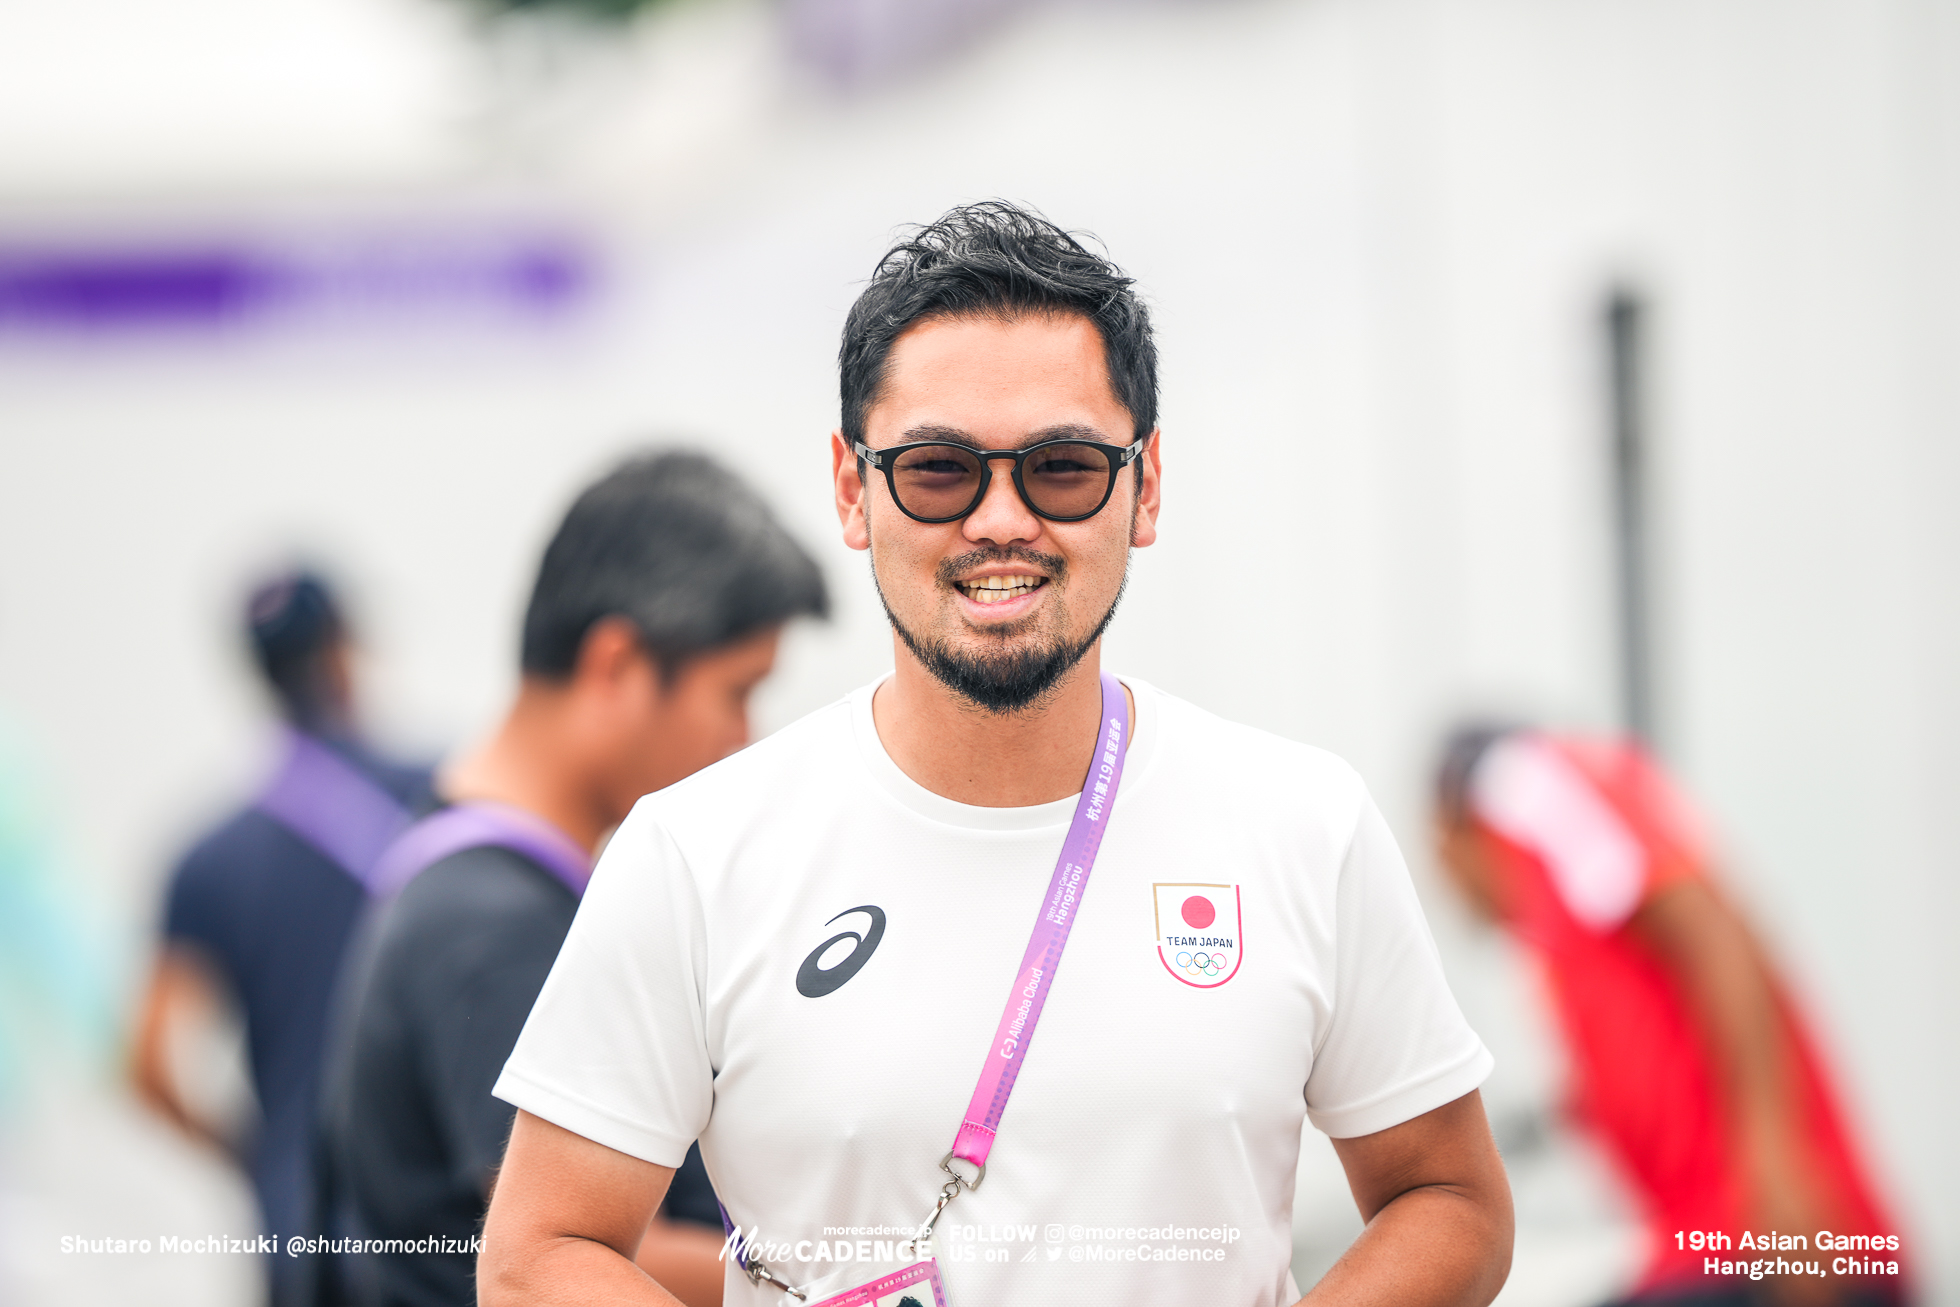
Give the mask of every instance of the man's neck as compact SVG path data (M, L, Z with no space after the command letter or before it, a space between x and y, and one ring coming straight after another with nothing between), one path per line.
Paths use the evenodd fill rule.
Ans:
M491 801L522 809L550 823L590 852L613 822L594 795L564 738L561 705L527 685L495 733L481 746L442 769L437 787L446 801Z
M1028 807L1074 796L1080 791L1097 745L1101 716L1099 641L1038 705L1016 712L998 713L979 708L944 686L895 638L895 673L877 692L872 707L876 730L889 756L906 775L930 791L955 801L982 807Z

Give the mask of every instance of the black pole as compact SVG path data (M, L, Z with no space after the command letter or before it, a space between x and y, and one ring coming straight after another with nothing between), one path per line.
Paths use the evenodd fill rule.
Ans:
M1609 294L1604 312L1609 355L1611 459L1615 525L1615 552L1622 723L1630 735L1652 744L1654 728L1650 614L1648 460L1644 387L1646 378L1645 331L1647 312L1643 299L1627 288L1616 288Z

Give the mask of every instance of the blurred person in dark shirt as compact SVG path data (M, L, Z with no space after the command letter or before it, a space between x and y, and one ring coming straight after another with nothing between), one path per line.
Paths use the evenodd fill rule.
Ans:
M364 1253L321 1260L316 1301L459 1307L475 1302L473 1236L478 1232L515 1111L491 1092L570 927L597 848L641 796L686 777L747 743L749 694L773 667L781 628L794 617L826 613L826 592L816 565L750 489L706 457L670 452L629 462L580 495L547 548L524 621L519 692L487 744L445 769L438 786L447 805L411 829L384 858L383 882L403 887L380 915L354 984L325 1099L322 1176L326 1234L345 1238L440 1241L431 1251ZM638 1263L693 1307L717 1307L722 1286L720 1209L694 1148L640 1245Z
M252 591L245 612L246 637L281 717L278 764L254 799L201 837L179 863L168 881L160 948L141 1004L133 1053L133 1074L140 1096L191 1135L238 1157L252 1177L266 1231L282 1238L305 1230L311 1125L317 1114L319 1074L337 976L381 853L430 800L428 773L381 760L362 743L357 732L350 633L334 594L318 575L302 571L276 577ZM231 1139L224 1125L206 1119L171 1069L178 1034L228 1007L240 1013L259 1118L249 1139ZM274 1302L291 1301L294 1283L288 1261L270 1258Z
M1566 737L1518 728L1470 727L1451 736L1438 771L1436 828L1442 866L1481 915L1500 922L1539 958L1572 1068L1570 1109L1604 1144L1642 1203L1651 1254L1629 1301L1711 1304L1899 1303L1906 1298L1901 1244L1855 1147L1815 1045L1762 943L1714 878L1708 841L1692 808L1642 750L1626 742ZM1748 1277L1734 1265L1778 1260L1816 1265L1821 1275Z

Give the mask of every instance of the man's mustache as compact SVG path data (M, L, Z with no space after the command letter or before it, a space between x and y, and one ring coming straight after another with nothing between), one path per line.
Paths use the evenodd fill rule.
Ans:
M1045 554L1022 546L974 550L945 560L935 570L940 584L950 587L963 575L978 567L1005 562L1017 562L1027 564L1057 584L1065 577L1067 563L1061 556Z

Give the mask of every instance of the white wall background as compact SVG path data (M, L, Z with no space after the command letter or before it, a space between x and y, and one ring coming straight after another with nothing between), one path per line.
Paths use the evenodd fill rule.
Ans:
M825 559L842 600L837 622L796 639L762 713L773 727L870 677L890 655L861 559L836 544L825 479L837 327L893 227L963 200L1005 194L1100 235L1157 306L1163 354L1167 510L1111 638L1114 662L1227 715L1339 750L1369 776L1426 883L1422 783L1435 733L1459 710L1506 705L1574 724L1610 724L1614 702L1598 301L1616 278L1643 285L1654 303L1662 742L1721 830L1733 880L1820 1021L1935 1302L1960 1303L1960 1129L1943 1103L1960 1064L1950 1013L1960 969L1943 937L1960 907L1960 735L1955 316L1960 7L1947 0L1276 0L1035 9L953 59L845 97L786 66L767 10L748 0L690 0L530 101L483 72L451 18L400 0L280 0L279 21L245 20L228 0L184 2L150 59L107 35L142 5L0 3L0 232L141 231L543 212L597 233L615 270L607 299L571 328L57 344L0 335L0 704L38 742L82 882L136 950L172 847L251 778L258 712L229 632L238 581L259 559L298 547L334 562L359 597L377 724L405 746L435 751L487 726L511 684L515 623L539 546L575 488L644 434L693 436L752 475ZM1511 956L1429 894L1463 999L1505 1064L1487 1092L1500 1115L1542 1110L1557 1069ZM1552 1202L1528 1221L1512 1303L1577 1303L1605 1293L1627 1254L1608 1217L1559 1244ZM68 1222L153 1220L127 1183L53 1187ZM74 1299L104 1273L25 1251L19 1275ZM29 1149L15 1188L54 1183ZM186 1302L219 1292L184 1268Z

